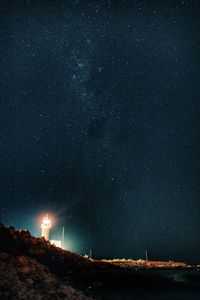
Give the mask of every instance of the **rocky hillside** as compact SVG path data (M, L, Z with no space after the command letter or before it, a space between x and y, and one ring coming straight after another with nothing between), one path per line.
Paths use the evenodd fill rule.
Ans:
M98 261L94 261L74 253L62 249L50 244L51 243L43 238L35 238L30 235L29 231L25 230L16 230L12 227L6 228L0 223L0 251L8 253L16 256L23 255L28 256L36 259L41 263L48 267L49 270L55 274L61 276L65 276L70 273L77 271L81 272L98 268L102 269L107 267L111 265L109 262L105 263ZM112 267L115 268L115 266Z
M24 256L15 256L4 252L0 252L0 299L5 300L7 299L12 300L40 300L45 299L64 300L73 300L78 299L83 300L92 299L87 297L81 292L76 289L72 288L69 284L63 282L53 274L49 272L48 268L41 264L37 260Z
M193 290L200 295L200 276L197 268L193 268L184 263L164 262L157 262L138 260L139 261L118 259L112 260L91 260L69 251L63 250L52 245L43 238L33 238L28 231L22 230L16 230L12 227L6 228L0 223L0 299L5 300L9 299L18 300L35 299L39 300L76 299L94 299L98 298L103 299L125 299L124 296L128 292L129 299L136 299L132 296L136 291L140 292L154 290ZM119 292L123 296L118 297ZM113 295L108 298L107 295Z
M43 238L33 238L28 231L20 231L16 230L12 227L6 228L0 223L0 299L4 300L9 299L17 300L20 299L26 300L55 299L53 300L62 299L70 300L77 299L85 300L92 298L86 296L80 291L74 288L69 284L67 275L72 273L73 271L86 270L91 264L90 260L85 259L78 255L58 248L52 245ZM63 281L62 275L66 277Z
M26 255L32 258L35 258L49 267L53 272L57 273L59 269L60 276L63 270L66 275L66 267L70 272L71 269L85 267L91 262L85 259L81 256L61 249L51 244L43 238L35 238L30 235L29 231L23 230L16 230L12 227L6 228L0 223L0 251L15 255Z

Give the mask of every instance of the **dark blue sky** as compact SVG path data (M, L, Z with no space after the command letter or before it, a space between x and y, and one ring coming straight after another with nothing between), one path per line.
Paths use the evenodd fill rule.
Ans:
M200 230L200 100L200 1L88 1L25 1L0 1L0 25L1 29L0 46L0 89L1 93L0 116L1 127L0 220L7 225L11 224L18 228L29 228L35 234L39 234L36 219L41 212L52 212L58 217L58 227L65 224L66 236L73 251L83 253L92 248L96 256L141 258L146 248L153 259L175 259L200 262Z

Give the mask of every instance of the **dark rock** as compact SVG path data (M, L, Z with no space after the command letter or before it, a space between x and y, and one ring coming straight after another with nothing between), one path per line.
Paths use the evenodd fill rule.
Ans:
M0 299L4 300L9 299L17 300L18 299L56 299L89 299L81 292L73 288L67 283L64 284L61 278L63 275L66 276L68 271L71 270L81 272L92 266L89 260L87 260L79 255L63 250L52 245L43 238L38 238L32 237L28 230L15 230L14 227L5 228L1 223L0 225Z
M51 300L49 299L59 300L63 299L68 300L88 300L92 298L87 297L81 292L73 288L69 285L65 283L54 275L49 272L48 268L42 265L35 260L28 257L22 256L16 257L8 253L0 252L0 299L5 300L40 300L44 299Z

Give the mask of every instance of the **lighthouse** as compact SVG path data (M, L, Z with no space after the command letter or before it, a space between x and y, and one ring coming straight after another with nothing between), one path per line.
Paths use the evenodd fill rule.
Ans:
M41 237L43 237L47 240L49 240L49 236L51 227L51 221L48 216L47 214L43 219L43 221L41 225Z

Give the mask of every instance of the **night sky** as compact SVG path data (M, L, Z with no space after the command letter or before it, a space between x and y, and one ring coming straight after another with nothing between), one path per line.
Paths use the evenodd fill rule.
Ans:
M27 228L38 237L40 233L38 217L44 213L53 213L57 221L54 228L54 237L59 238L61 226L65 226L67 248L83 254L92 248L95 257L124 257L143 258L146 248L151 259L180 260L200 263L200 74L200 0L136 1L97 1L93 0L83 1L24 1L0 1L0 126L1 130L0 147L1 156L0 173L0 222L20 228Z

